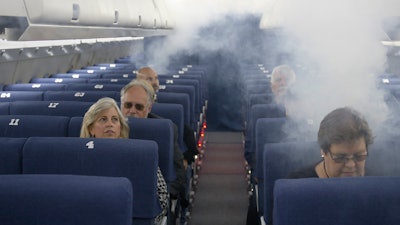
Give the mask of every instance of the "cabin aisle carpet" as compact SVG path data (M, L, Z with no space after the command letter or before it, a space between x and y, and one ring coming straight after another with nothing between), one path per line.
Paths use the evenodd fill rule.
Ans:
M206 132L206 146L202 162L201 168L198 172L198 183L193 206L191 214L191 218L187 224L192 225L244 225L246 220L248 201L246 174L243 153L243 134L240 132Z

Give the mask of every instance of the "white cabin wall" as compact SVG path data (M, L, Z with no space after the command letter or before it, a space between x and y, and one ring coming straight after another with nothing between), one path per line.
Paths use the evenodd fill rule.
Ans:
M137 53L143 52L143 39L137 39L133 40L127 40L117 41L119 40L100 42L94 40L79 44L63 45L62 44L37 47L27 47L4 49L0 50L0 84L22 83L26 83L35 77L47 77L56 73L64 73L71 69L77 69L98 63L112 63L115 59Z

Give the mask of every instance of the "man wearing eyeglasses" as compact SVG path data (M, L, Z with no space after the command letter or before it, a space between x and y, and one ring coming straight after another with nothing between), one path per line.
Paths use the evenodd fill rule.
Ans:
M155 96L154 90L147 82L142 80L134 79L121 90L121 110L124 115L128 117L145 118L162 118L158 116L150 113ZM175 144L174 153L174 166L176 171L177 177L177 182L176 188L180 190L185 186L186 182L183 161L183 156L178 144L177 143L177 129L178 128L174 127ZM174 187L174 185L171 186Z
M157 115L151 113L151 109L155 99L155 93L153 88L147 81L138 79L134 79L121 90L121 110L123 114L127 117L146 118L154 118L152 119L162 118ZM186 182L187 182L186 176L186 172L184 164L184 158L179 146L177 136L178 138L178 130L176 126L174 126L174 162L173 162L176 175L176 179L171 183L169 191L172 199L177 199L185 193ZM168 219L173 219L170 215Z
M366 120L356 111L347 107L336 109L329 113L325 117L321 122L318 134L318 143L320 147L322 160L315 165L293 173L289 175L289 178L297 178L315 177L324 178L365 176L365 164L368 154L368 148L373 142L372 132Z

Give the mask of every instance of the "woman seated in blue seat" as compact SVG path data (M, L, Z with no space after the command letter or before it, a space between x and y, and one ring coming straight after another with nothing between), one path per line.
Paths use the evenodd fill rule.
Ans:
M368 148L373 142L372 132L365 118L358 112L348 107L343 108L338 108L327 114L321 122L318 133L318 143L320 147L322 160L316 164L298 171L290 174L288 178L299 178L316 177L321 178L344 177L348 177L365 176L365 164L368 154Z
M113 98L105 97L100 99L90 107L84 116L81 129L80 137L85 138L93 137L98 138L129 138L129 126L126 119L121 112ZM167 213L168 201L168 197L167 186L160 169L158 168L157 176L157 180L158 196L162 210L162 211L156 218L156 224L159 224L163 218Z

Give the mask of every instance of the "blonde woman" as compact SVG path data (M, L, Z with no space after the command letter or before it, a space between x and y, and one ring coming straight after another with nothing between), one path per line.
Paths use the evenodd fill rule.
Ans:
M89 108L85 115L83 119L80 135L80 137L85 138L91 137L100 138L129 138L129 127L126 119L121 112L116 103L114 99L107 97L100 99ZM156 218L156 224L159 224L167 213L168 201L168 197L167 186L160 169L158 167L157 176L157 181L158 195L162 210L162 211Z

